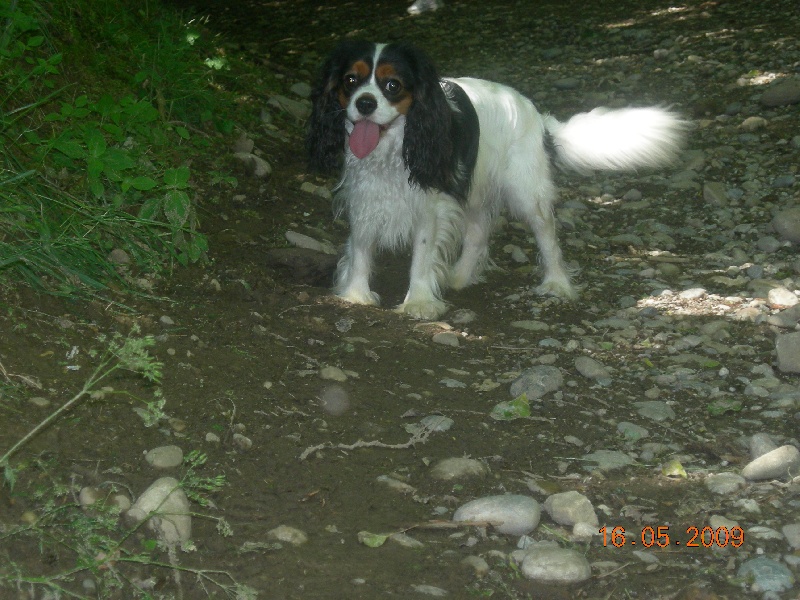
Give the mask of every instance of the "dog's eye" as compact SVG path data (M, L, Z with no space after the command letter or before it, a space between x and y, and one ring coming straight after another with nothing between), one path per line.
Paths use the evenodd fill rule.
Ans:
M344 78L343 85L347 91L351 91L356 88L359 82L357 75L353 74L347 74Z
M395 79L390 79L385 82L384 86L384 90L387 94L391 95L395 95L399 93L402 89L402 85L400 81Z

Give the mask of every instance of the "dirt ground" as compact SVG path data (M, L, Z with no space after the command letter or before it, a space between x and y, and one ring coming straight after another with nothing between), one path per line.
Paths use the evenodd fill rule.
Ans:
M489 559L494 574L481 580L459 562L470 553L511 552L517 540L498 536L470 548L469 531L416 528L408 532L425 545L420 551L390 544L374 549L357 542L358 531L387 532L404 530L437 518L437 506L451 510L473 498L502 492L531 493L525 483L533 473L550 491L575 489L614 511L607 524L641 528L642 521L620 510L636 504L679 530L698 522L718 504L695 479L663 477L653 465L603 473L567 468L580 477L564 477L564 465L578 456L564 436L577 435L589 448L615 445L616 422L631 418L630 400L643 399L648 388L640 346L614 347L597 356L616 367L614 387L602 389L577 377L567 400L537 403L533 418L506 422L487 418L492 406L509 398L508 384L550 350L539 345L540 338L573 331L618 308L620 296L646 297L649 292L638 278L604 278L607 263L627 258L630 248L564 245L567 259L580 265L584 296L574 305L530 295L538 268L514 264L502 248L511 242L536 255L527 233L507 223L493 238L493 255L501 270L490 272L486 283L445 297L453 306L441 323L418 323L388 310L403 297L408 257L383 256L374 286L385 302L382 308L352 307L335 300L329 292L331 262L281 266L267 258L271 249L286 246L284 232L294 230L341 244L347 227L332 220L329 200L299 191L301 182L334 183L305 172L300 125L279 138L248 131L274 168L266 182L249 178L230 156L209 157L208 167L237 174L240 186L198 189L203 229L210 235L210 262L175 272L149 300L119 294L117 301L133 309L40 296L24 289L4 301L0 324L0 361L7 373L41 384L0 400L0 447L5 449L79 389L105 347L101 334L128 333L134 324L158 340L152 352L164 364L162 386L168 418L149 428L132 409L152 397L154 387L132 374L115 375L107 384L127 394L85 401L36 438L12 462L21 467L13 493L0 492L0 519L6 532L29 512L72 506L82 485L116 485L134 497L162 474L181 476L180 468L157 473L142 457L145 450L169 444L206 453L205 476L224 474L228 483L196 512L226 519L234 535L220 536L212 519L194 518L195 552L177 554L180 565L228 572L267 599L412 598L411 584L426 584L449 590L450 597L545 598L739 598L741 592L726 566L736 554L684 548L662 551L657 567L633 556L632 549L577 545L592 562L613 561L620 565L573 588L545 587L526 580L504 561ZM606 2L451 2L442 11L413 18L405 16L406 2L241 2L224 7L199 0L191 4L233 51L244 52L292 82L311 82L315 64L345 34L377 40L413 40L436 58L443 74L483 77L507 83L536 98L541 73L572 75L576 67L543 57L542 49L569 47L635 62L649 56L634 47L626 54L619 37L603 40L607 27L622 25L657 31L664 38L764 25L775 38L787 34L780 14L737 12L737 3L687 3L679 13L665 0ZM681 418L659 437L710 464L744 460L735 445L737 416L725 415L711 422L694 392L685 389ZM62 584L80 597L133 598L129 582L152 578L152 597L205 598L203 586L188 572L177 585L170 569L129 563L118 565L123 592L102 585L104 575L65 577ZM2 554L29 575L69 572L80 553L68 519L48 529L50 538L7 537ZM689 106L672 73L643 67L635 102L672 104L694 117L719 99L715 88ZM411 448L321 449L300 460L310 446L374 440L399 445L410 439L405 426L433 413L453 418L455 427ZM485 461L492 475L456 483L436 481L427 474L433 461L465 455ZM687 191L651 208L659 221L674 226L704 213L701 191ZM606 93L618 82L602 78L591 91L548 94L545 109L561 117L593 107L593 94ZM611 207L597 209L595 233L602 237L629 230L642 214ZM742 321L734 330L756 350L751 362L771 362L771 339L760 326ZM305 531L310 541L300 546L273 546L265 534L281 524ZM340 416L323 412L319 401L335 385L345 393L350 404ZM684 238L673 252L691 260L715 248ZM46 598L41 587L0 588L1 598ZM509 324L531 318L550 324L552 333L522 332ZM592 179L559 175L559 184L574 198ZM388 474L417 488L409 497L375 480ZM348 378L335 384L319 376L323 366L339 367ZM445 330L459 334L458 347L435 344L431 337ZM563 532L552 522L533 536L562 541ZM136 553L149 535L138 530L122 547ZM478 316L468 324L455 323L451 316L467 309ZM573 372L572 359L556 352L556 365ZM206 584L210 597L225 597L217 587ZM646 195L650 180L632 178ZM252 448L234 440L236 433L250 439ZM448 387L447 379L466 382L465 387Z

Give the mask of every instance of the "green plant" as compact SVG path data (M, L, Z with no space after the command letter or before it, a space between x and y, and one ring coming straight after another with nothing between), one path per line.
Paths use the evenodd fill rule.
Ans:
M140 26L136 13L93 0L52 7L61 14L46 14L40 5L30 0L16 0L0 7L0 284L22 280L52 293L102 292L111 280L125 286L137 280L130 271L134 266L148 273L160 273L174 261L184 265L203 259L209 245L200 231L191 193L191 173L188 166L173 166L177 148L184 144L189 151L196 140L186 123L169 120L176 114L197 120L211 114L210 95L202 82L203 72L210 72L192 46L198 35L189 35L174 15L166 13L154 32ZM78 71L70 59L83 55L80 43L67 54L55 51L52 30L58 29L73 38L92 38L91 46L110 51L128 43L138 76L130 77L131 65L119 58L94 65L98 72L116 65L121 79L103 87L117 92L74 94L74 87L91 87L91 73ZM113 263L107 258L112 250L124 250L132 266ZM157 98L168 99L169 110Z
M125 570L125 565L135 564L153 570L169 570L180 590L180 573L193 574L203 586L210 584L221 590L226 597L244 600L255 599L255 591L239 583L226 571L188 567L179 563L175 548L166 546L160 540L146 539L139 545L132 537L143 525L125 526L120 520L119 507L111 500L120 487L111 481L100 485L109 492L87 510L74 500L79 491L75 485L49 480L34 490L31 502L37 509L29 511L28 524L4 529L0 532L0 546L36 549L44 555L50 551L72 556L71 566L30 574L14 559L3 561L0 570L0 587L41 586L59 597L84 598L76 579L90 576L97 588L94 598L106 597L116 590L124 590L128 597L154 598ZM106 384L111 376L121 370L133 372L152 382L160 381L162 365L148 353L155 340L149 336L140 337L136 331L127 336L116 335L106 341L107 348L77 394L42 421L0 457L6 486L12 491L21 472L35 469L45 474L53 469L37 457L12 467L9 460L45 427L52 424L84 399L104 400L118 392ZM225 476L204 476L201 471L207 460L207 456L194 450L186 456L184 473L178 485L190 499L204 507L210 504L207 497L225 486ZM145 402L145 425L164 418L162 397L157 393L154 402ZM192 513L196 517L212 519L221 535L232 535L231 528L224 518ZM41 477L31 476L28 481L39 481Z

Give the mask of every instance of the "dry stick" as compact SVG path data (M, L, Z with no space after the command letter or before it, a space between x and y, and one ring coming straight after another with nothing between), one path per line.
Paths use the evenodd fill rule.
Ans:
M388 449L406 449L420 443L425 443L429 437L433 430L429 428L425 428L414 434L407 442L396 444L387 444L377 440L367 441L359 440L352 444L335 444L328 442L307 448L299 457L300 460L304 460L311 454L319 450L327 448L347 450L369 447L376 447Z

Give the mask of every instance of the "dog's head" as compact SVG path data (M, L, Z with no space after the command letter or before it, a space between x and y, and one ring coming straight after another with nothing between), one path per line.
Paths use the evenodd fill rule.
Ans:
M308 129L307 146L311 167L325 171L335 168L343 152L351 152L357 159L365 159L379 146L384 135L392 127L403 127L403 158L410 173L409 181L424 188L433 186L442 173L449 170L452 152L452 112L434 65L422 51L405 44L379 44L355 41L344 41L336 48L326 61L312 95L313 107Z

